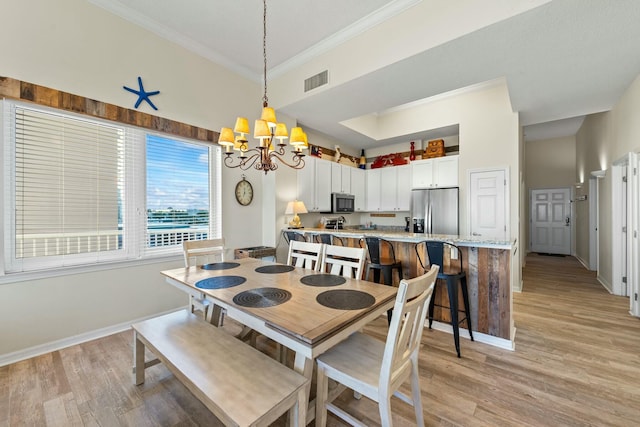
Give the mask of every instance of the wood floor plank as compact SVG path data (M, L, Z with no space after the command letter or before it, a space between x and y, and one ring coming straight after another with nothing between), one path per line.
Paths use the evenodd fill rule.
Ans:
M462 358L456 358L452 335L440 331L424 329L419 369L425 422L429 426L448 427L505 426L637 426L640 419L640 319L629 316L629 299L611 295L598 283L594 273L586 270L573 257L549 257L534 255L527 256L523 291L514 295L514 318L517 331L514 352L461 338ZM59 425L111 426L217 426L222 424L163 366L157 365L147 370L145 384L134 387L132 376L132 333L124 332L0 368L0 427L24 425L52 426ZM372 427L380 425L376 403L364 398L357 401L347 389L336 402ZM393 398L392 403L394 426L414 426L413 407ZM385 316L366 327L365 332L384 340L388 328ZM330 415L327 426L340 427L345 423ZM274 352L272 343L260 341L264 352Z

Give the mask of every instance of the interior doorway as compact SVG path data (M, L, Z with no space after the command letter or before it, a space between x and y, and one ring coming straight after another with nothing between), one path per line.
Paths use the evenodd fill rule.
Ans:
M531 210L530 247L531 251L540 253L564 255L571 255L571 231L572 227L571 198L571 188L558 188L556 189L532 189L530 198L531 202Z

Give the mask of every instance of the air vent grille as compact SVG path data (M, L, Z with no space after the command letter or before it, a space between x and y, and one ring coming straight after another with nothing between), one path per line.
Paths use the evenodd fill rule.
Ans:
M324 85L328 83L328 70L319 73L309 78L305 79L304 84L304 92L307 92L320 86Z

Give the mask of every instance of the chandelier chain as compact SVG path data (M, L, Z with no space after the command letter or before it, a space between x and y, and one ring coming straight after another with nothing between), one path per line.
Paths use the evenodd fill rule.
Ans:
M266 33L267 29L266 24L266 11L267 7L266 4L266 0L263 0L263 50L264 70L263 68L264 74L264 88L263 103L263 107L268 106L267 87L267 64L266 41Z

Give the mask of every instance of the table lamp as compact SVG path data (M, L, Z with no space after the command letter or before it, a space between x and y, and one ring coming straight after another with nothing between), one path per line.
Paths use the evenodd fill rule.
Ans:
M290 228L301 228L302 226L298 213L308 213L307 209L302 201L298 201L294 201L288 202L285 214L289 215L294 214L293 219L289 223Z

